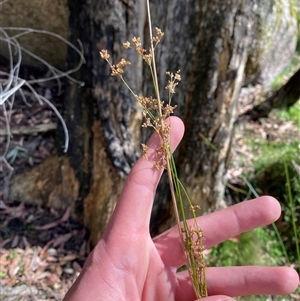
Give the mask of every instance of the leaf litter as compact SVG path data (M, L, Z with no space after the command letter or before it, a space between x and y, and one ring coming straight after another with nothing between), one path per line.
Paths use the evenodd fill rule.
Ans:
M0 296L0 301L52 301L61 300L71 285L78 276L86 258L90 251L89 237L88 232L81 224L70 217L70 208L66 208L65 212L59 212L52 208L43 208L39 206L25 204L21 202L9 203L5 202L11 176L13 173L18 174L27 170L38 164L51 155L54 150L55 131L58 122L57 117L50 108L35 101L29 90L25 91L27 102L20 95L16 94L13 107L7 106L6 113L1 105L0 110L0 154L5 155L0 162ZM47 95L59 110L61 106L63 93L58 97L57 93L58 87L53 85L53 81L42 85L35 85L35 89L42 95ZM41 77L33 69L25 67L23 72L28 74L28 78ZM10 131L12 135L9 138L5 120L5 113L10 118ZM4 149L8 144L8 150Z
M1 201L0 204L0 221L1 225L0 234L0 300L27 300L61 300L73 282L78 276L80 272L87 255L90 251L87 230L76 222L70 217L70 212L69 207L61 217L57 218L58 213L54 210L47 209L23 204L8 205Z

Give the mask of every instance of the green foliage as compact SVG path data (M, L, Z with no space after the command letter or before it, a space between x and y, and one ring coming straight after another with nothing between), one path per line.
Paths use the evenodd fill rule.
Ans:
M297 126L299 130L300 128L300 99L299 101L294 104L294 105L287 109L279 110L276 111L275 114L279 118L284 121L293 121Z
M233 239L226 241L211 249L211 252L208 259L209 265L214 266L231 266L254 265L281 265L285 263L285 259L278 242L275 238L273 232L267 229L259 228L252 231L244 233Z
M256 179L251 180L259 184L260 188L267 191L271 191L270 188L275 189L276 194L283 197L285 189L284 185L278 185L281 186L276 188L278 183L285 183L284 162L290 162L294 160L299 162L299 159L297 155L299 152L299 141L295 140L288 142L290 143L283 142L285 141L279 142L259 141L255 140L250 142L252 144L253 152L259 154L254 160L253 164L255 176ZM291 170L291 175L296 175L296 171ZM274 184L270 181L273 181L276 180Z
M300 155L299 133L300 125L300 101L288 109L282 110L273 110L271 119L263 121L264 126L258 127L262 131L266 131L265 136L256 133L257 128L248 127L243 136L243 140L247 147L247 151L253 155L249 166L249 160L244 162L240 159L240 163L245 169L243 178L245 185L240 188L250 191L248 197L252 198L256 193L260 195L271 195L280 201L282 209L282 214L277 223L265 229L260 229L247 233L241 235L234 240L226 242L217 247L212 250L210 262L214 265L231 265L254 264L281 265L293 265L299 272L300 262L299 238L300 228L300 175L299 177ZM236 300L270 300L270 296L248 296ZM270 137L268 137L268 122L272 123L277 122L280 135L276 135L274 124L270 127ZM292 296L271 296L272 300L294 300ZM300 294L300 287L295 294ZM284 127L286 132L283 132Z
M300 55L300 7L299 0L291 0L291 12L293 16L295 16L297 23L298 30L297 37L297 43L296 50Z
M264 295L250 295L252 296L247 296L237 297L236 300L239 301L293 301L298 300L291 296L284 296L276 295L278 296ZM299 295L299 289L294 293L295 296Z
M291 247L293 250L293 245L295 245L294 251L296 252L291 254L291 260L298 263L298 271L300 271L300 249L299 245L300 239L299 241L300 217L300 185L299 181L291 181L289 172L287 164L285 164L286 183L287 189L288 208L288 212L286 215L286 220L289 226L291 223L293 230L293 234L291 238L288 242L293 242ZM293 196L292 191L294 187L295 197ZM298 173L299 175L299 170Z
M246 177L260 195L271 195L280 201L282 208L282 215L280 219L276 224L278 230L287 252L286 262L300 264L300 260L297 233L300 233L300 176L295 166L300 164L299 150L300 146L298 137L294 137L289 142L283 141L278 142L263 140L257 140L249 142L255 155L253 162L254 171ZM280 115L288 120L293 120L297 115L293 109L286 111L281 111ZM298 111L299 103L294 107Z
M298 10L296 14L297 22L298 26L298 30L297 41L296 51L300 54L300 10L298 7Z

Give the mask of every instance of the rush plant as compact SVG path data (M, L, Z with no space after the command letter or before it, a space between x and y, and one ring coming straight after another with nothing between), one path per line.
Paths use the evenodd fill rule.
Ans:
M155 28L155 36L153 36L152 29L149 1L147 0L147 5L149 28L150 44L150 48L147 50L143 48L139 37L133 37L131 42L127 41L123 43L123 47L127 49L133 46L138 56L139 54L150 69L153 82L155 94L154 96L144 96L138 95L133 91L124 78L125 67L129 66L131 63L124 58L115 64L110 61L110 55L106 49L100 50L100 56L110 65L111 71L111 76L119 77L120 79L129 90L138 103L142 106L144 122L141 127L150 127L156 132L160 139L160 145L156 150L156 159L154 163L154 168L167 170L169 184L178 230L186 260L186 264L197 298L207 297L207 290L205 268L206 267L203 254L204 248L202 242L203 234L197 223L196 212L201 207L193 205L189 197L178 176L174 159L170 145L170 137L171 125L166 121L177 107L171 104L172 97L178 84L181 80L180 74L180 70L174 73L167 71L166 74L170 77L165 88L168 90L168 102L161 100L156 69L155 52L156 47L160 42L164 34L159 28ZM192 212L193 220L191 224L186 217L184 202L189 203L188 210ZM147 160L148 147L142 143L143 157Z

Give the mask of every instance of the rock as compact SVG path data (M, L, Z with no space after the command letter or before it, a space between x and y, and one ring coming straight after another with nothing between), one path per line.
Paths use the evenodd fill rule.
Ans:
M41 30L46 30L58 34L64 38L67 38L68 32L69 13L67 0L43 0L45 1L35 0L26 1L20 0L8 0L0 4L0 13L1 27L26 27ZM32 52L45 60L49 63L53 65L61 68L65 67L67 49L67 45L58 39L46 34L40 33L30 33L17 39L21 46ZM42 64L35 59L23 53L22 62L28 65L41 66ZM7 43L0 43L1 55L7 56L8 54ZM20 32L20 31L5 30L10 36ZM3 33L1 33L1 37L3 37Z
M255 84L260 83L267 86L271 84L275 77L288 66L295 52L297 41L297 23L295 7L292 0L260 0L256 11L257 17L254 33L254 41L246 67L246 84Z

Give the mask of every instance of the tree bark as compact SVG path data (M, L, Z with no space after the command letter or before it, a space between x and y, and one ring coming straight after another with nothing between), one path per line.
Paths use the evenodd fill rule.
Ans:
M160 25L163 19L162 29L167 33L162 47L158 49L158 60L161 66L160 75L164 82L166 81L164 73L165 69L173 71L181 69L182 81L176 95L176 100L179 107L179 114L183 119L186 126L186 133L176 158L180 178L187 190L193 202L202 208L201 212L206 212L224 206L223 194L226 182L225 174L230 154L234 122L237 112L237 100L243 80L244 71L251 42L253 38L253 26L256 1L223 1L220 6L220 1L170 1L163 10L157 1L152 2L155 21ZM163 198L158 194L160 202L153 208L157 218L163 212L162 219L166 219L170 211L169 198ZM157 227L153 226L152 231L156 233L164 230L165 223L156 222ZM163 203L162 199L168 200Z
M244 71L252 38L252 31L254 20L254 10L256 1L226 1L221 6L219 1L209 1L206 6L202 4L199 31L197 35L196 53L193 57L193 73L188 80L189 84L195 88L186 98L187 106L186 120L187 128L187 134L181 150L181 162L180 171L192 199L197 200L204 211L211 210L223 206L224 187L226 182L225 174L230 154L230 150L233 134L233 127L237 112L238 97L243 80ZM215 146L209 145L208 141Z
M86 1L80 0L69 0L70 14L70 41L75 43L78 38L82 43L87 62L75 77L86 83L84 87L69 84L64 101L64 114L70 135L70 145L67 154L60 153L50 160L54 161L49 174L36 189L35 199L60 207L72 206L74 215L81 216L91 231L91 241L95 244L104 228L116 202L126 176L139 155L140 143L148 134L140 131L141 117L141 110L131 95L117 78L111 77L109 67L99 56L99 49L106 48L112 55L112 59L115 63L126 54L121 43L140 35L143 44L147 40L148 34L145 16L145 2L141 0ZM178 106L177 114L183 119L186 125L186 136L176 155L179 174L193 201L201 206L203 211L212 210L222 205L225 180L224 176L229 156L238 97L252 36L253 12L257 1L227 0L221 2L217 0L205 1L188 0L158 1L151 1L153 24L166 33L157 50L158 73L162 92L167 82L165 71L175 72L180 68L182 80L174 99ZM170 226L173 216L166 182L164 178L159 187L153 210L151 232L155 234ZM142 63L132 50L127 52L125 57L132 62L125 75L127 81L137 94L154 95L148 70L142 67ZM75 60L71 50L68 56L70 68ZM15 190L14 197L23 195L28 192ZM37 172L36 180L46 167L42 165ZM23 178L15 178L15 183L21 183ZM47 193L42 194L42 188L47 189ZM162 93L164 100L167 94Z
M140 130L141 118L140 109L128 91L117 78L110 76L110 69L107 63L100 58L99 51L105 47L112 55L112 60L116 63L125 53L122 43L134 35L143 37L143 32L145 13L145 6L144 1L94 1L69 0L70 14L70 25L69 40L74 44L81 41L86 59L86 63L74 77L86 82L83 87L69 83L65 93L63 115L69 130L70 142L67 154L63 153L58 144L58 154L52 157L35 169L31 170L28 174L15 177L10 194L11 199L35 200L35 203L62 208L71 206L73 215L80 218L91 231L91 242L95 245L112 212L126 176L138 157L140 145ZM132 64L127 81L138 94L141 88L141 60L135 56L132 50L125 54ZM71 48L68 53L68 64L71 69L78 59ZM60 143L64 141L63 133L59 130L58 135ZM29 179L35 179L32 184Z

